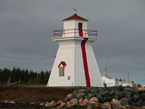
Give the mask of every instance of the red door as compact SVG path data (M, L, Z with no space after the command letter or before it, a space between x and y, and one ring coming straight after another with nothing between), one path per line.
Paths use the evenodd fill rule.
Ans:
M80 23L78 24L79 36L82 37L83 37L83 34L82 25L83 27L82 23Z

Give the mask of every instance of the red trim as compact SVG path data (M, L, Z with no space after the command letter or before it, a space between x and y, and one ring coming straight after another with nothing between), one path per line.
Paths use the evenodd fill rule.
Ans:
M75 28L73 29L54 30L54 37L56 37L56 36L61 36L64 35L64 38L67 34L71 34L74 33L74 37L77 32L81 38L83 36L83 37L86 37L87 34L88 36L95 36L97 38L97 30L86 30L86 29L81 29L82 30L82 35L80 35L80 30L79 29L75 29ZM84 36L83 35L84 35Z
M88 21L88 20L84 18L79 16L76 14L74 14L74 15L63 20L63 21L70 20L75 20L73 19L78 20Z
M89 38L84 38L84 40L82 40L81 44L82 54L84 67L85 74L86 82L86 86L89 87L91 86L89 74L88 66L86 53L85 44L88 39Z

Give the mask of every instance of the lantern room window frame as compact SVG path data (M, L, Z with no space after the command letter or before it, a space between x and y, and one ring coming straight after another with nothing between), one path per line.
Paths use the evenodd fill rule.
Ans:
M59 77L64 77L65 69L66 63L63 61L62 60L58 66L59 70ZM63 70L63 74L61 76L61 67Z

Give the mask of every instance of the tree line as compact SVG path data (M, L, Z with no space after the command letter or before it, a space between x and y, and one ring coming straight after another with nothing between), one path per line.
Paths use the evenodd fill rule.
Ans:
M28 71L28 69L22 69L13 67L13 69L11 70L6 68L2 69L0 69L0 85L2 85L7 84L7 83L9 79L10 78L11 78L10 81L10 83L18 82L20 79L21 83L21 84L32 85L41 84L46 85L48 81L50 74L50 70L49 72L47 71L43 72L45 71L42 71L38 73L39 72L35 72L32 70Z

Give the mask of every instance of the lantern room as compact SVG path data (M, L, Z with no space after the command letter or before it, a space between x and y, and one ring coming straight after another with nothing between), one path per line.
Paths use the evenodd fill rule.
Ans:
M88 37L86 30L87 30L87 22L88 20L81 17L76 14L74 14L74 15L63 20L64 24L64 28L65 34L63 34L63 37L68 37L77 36L84 37Z

